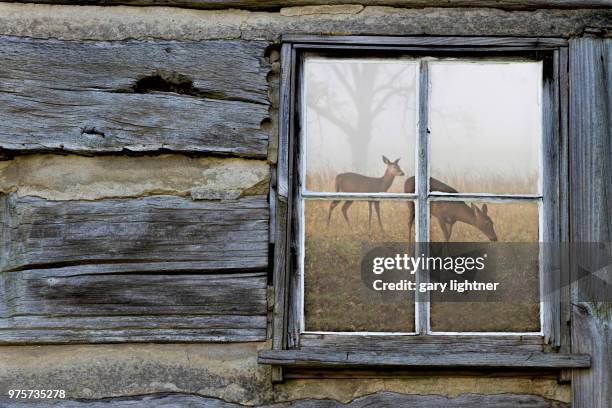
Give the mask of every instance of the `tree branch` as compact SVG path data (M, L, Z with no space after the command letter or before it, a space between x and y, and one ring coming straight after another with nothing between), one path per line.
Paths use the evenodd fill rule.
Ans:
M344 74L339 70L337 66L333 65L331 65L332 70L334 71L339 81L344 87L348 92L352 98L356 98L356 89L353 87L351 87Z
M352 126L345 121L330 113L330 110L321 108L315 105L309 105L314 110L321 116L327 119L333 124L339 128L349 137L353 134L355 134L357 130Z

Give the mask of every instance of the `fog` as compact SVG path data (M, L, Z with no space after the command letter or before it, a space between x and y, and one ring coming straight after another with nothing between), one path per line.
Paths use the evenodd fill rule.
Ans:
M542 66L540 62L460 61L430 61L430 165L431 175L463 191L503 193L533 193L537 191L541 134L541 106ZM350 171L372 176L381 176L385 169L382 154L393 160L400 157L399 163L407 176L415 175L415 148L417 125L418 61L407 59L373 59L365 60L308 58L305 67L304 100L305 104L304 127L307 188L314 190L332 191L335 174ZM397 180L390 191L400 191L403 179Z

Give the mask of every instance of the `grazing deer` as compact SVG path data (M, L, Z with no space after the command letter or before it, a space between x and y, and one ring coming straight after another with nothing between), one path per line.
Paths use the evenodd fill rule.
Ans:
M366 176L355 173L346 173L338 174L335 179L335 186L336 192L347 192L370 193L386 192L391 186L396 176L403 176L404 173L398 164L399 158L392 162L384 156L382 156L383 160L387 167L383 176L379 178ZM381 203L377 201L369 201L368 213L369 231L371 227L372 205L375 208L379 225L384 233L384 229L381 221L379 205ZM353 200L346 200L342 207L342 213L349 227L351 226L347 213L349 207L353 204ZM333 210L339 204L341 200L333 200L330 205L327 224L329 226Z
M487 213L488 209L485 203L480 209L473 203L469 207L464 201L433 201L430 207L431 215L436 217L441 228L446 242L450 240L454 224L459 221L469 224L477 228L486 235L489 240L494 242L498 239L494 229L493 222ZM451 193L457 193L458 191L442 182L432 177L430 180L430 187L432 191L437 191ZM408 202L409 212L409 233L411 237L415 214L413 202ZM415 192L415 177L409 177L404 184L404 192Z

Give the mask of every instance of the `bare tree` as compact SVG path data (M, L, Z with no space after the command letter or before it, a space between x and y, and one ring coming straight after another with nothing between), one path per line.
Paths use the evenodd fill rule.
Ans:
M314 92L310 92L306 102L308 107L342 131L348 139L351 151L351 156L353 171L364 171L369 144L374 134L374 120L385 108L391 96L398 95L409 96L410 90L405 86L396 86L396 81L402 74L406 74L406 67L392 76L385 78L381 74L380 64L372 63L330 64L333 75L333 80L339 83L347 93L351 106L343 106L345 102L340 100L327 89L325 83L311 83ZM346 115L346 111L352 109L354 115Z

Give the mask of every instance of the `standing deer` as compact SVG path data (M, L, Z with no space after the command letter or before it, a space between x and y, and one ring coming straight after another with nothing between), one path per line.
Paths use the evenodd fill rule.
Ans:
M489 240L494 242L498 239L494 229L493 222L487 213L488 209L486 203L479 209L473 202L470 207L464 201L433 201L430 208L431 214L436 217L441 228L446 242L450 240L454 224L459 221L469 224L477 228L486 235ZM432 177L430 181L431 190L450 193L457 193L458 191L442 182ZM413 202L408 202L409 212L409 233L411 237L415 214ZM404 184L404 192L415 192L415 177L409 177Z
M383 177L370 177L355 173L342 173L337 175L335 179L335 188L336 192L347 192L370 193L386 192L391 186L396 176L403 176L404 173L398 164L399 158L392 162L387 157L382 156L383 161L387 166ZM375 201L369 201L368 213L369 231L371 227L372 205L375 208L379 225L384 233L384 229L381 221L379 203L381 202ZM351 226L347 213L349 207L353 204L353 200L346 200L342 207L342 213L349 227ZM333 210L339 204L341 200L333 200L330 205L327 224L329 226Z

